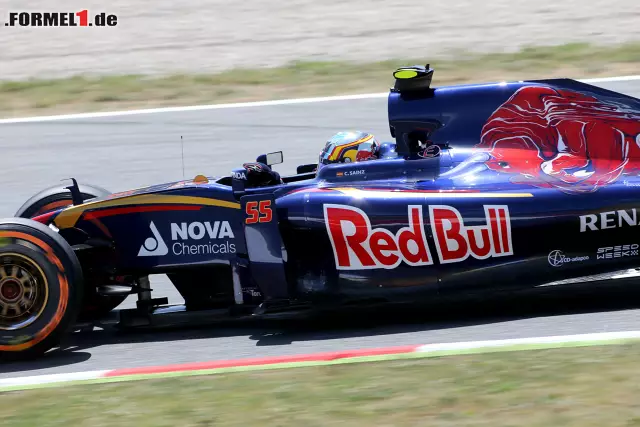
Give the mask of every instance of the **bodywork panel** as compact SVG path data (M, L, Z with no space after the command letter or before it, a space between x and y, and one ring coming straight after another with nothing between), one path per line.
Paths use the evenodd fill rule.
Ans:
M324 166L315 177L272 187L248 189L240 196L233 194L230 177L175 182L115 194L60 211L53 220L56 228L73 229L114 243L118 271L160 272L211 265L224 265L234 272L234 293L281 299L327 296L407 298L459 291L469 292L537 286L551 281L638 266L637 206L640 194L640 100L568 79L559 79L446 87L407 93L391 91L388 101L389 126L396 146L385 159ZM431 147L427 151L416 147L416 140Z

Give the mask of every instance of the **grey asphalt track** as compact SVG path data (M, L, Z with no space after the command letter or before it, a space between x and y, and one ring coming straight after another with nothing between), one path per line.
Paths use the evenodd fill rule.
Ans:
M83 182L92 183L116 191L167 181L183 179L180 136L184 139L185 176L226 174L234 167L267 151L284 150L285 162L278 170L285 173L294 171L296 165L315 161L322 145L336 130L359 129L375 132L381 140L389 140L385 98L374 99L138 115L92 119L76 119L48 122L0 125L2 202L0 206L0 217L12 216L24 201L37 191L72 176ZM577 302L569 298L565 306L543 305L539 310L528 307L525 315L513 311L516 307L508 304L490 313L481 308L472 315L463 319L448 317L395 324L371 319L350 325L348 319L336 329L315 327L284 330L279 326L227 325L218 329L196 329L148 334L118 335L106 330L71 338L71 348L52 352L50 356L35 362L0 365L0 378L66 372L154 365L386 346L630 330L638 329L640 313L629 299L620 304L601 301ZM182 301L163 276L154 276L151 283L158 296L168 296L172 304ZM640 97L640 81L597 84L603 87ZM127 300L123 307L132 305L135 300Z

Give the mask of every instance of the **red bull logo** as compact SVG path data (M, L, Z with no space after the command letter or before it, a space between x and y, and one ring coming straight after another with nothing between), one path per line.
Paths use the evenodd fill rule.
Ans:
M555 188L569 193L592 192L617 180L621 175L638 172L640 165L640 113L612 102L606 102L582 93L539 86L528 86L518 90L490 116L481 133L481 143L476 147L486 149L491 159L485 163L490 170L514 175L512 182L531 185L544 188Z
M466 226L461 215L457 209L449 206L429 206L431 227L439 257L441 263L450 263L464 261L470 256L479 260L495 257L513 255L513 249L511 239L511 225L508 207L501 205L484 205L486 225L474 226Z
M373 228L367 214L359 208L343 205L324 204L325 222L334 253L337 270L354 270L383 268L392 269L404 263L410 266L424 266L433 264L433 259L426 236L422 205L408 205L408 225L398 230L395 234L384 228ZM481 260L489 258L513 255L513 248L511 238L511 227L508 207L504 205L484 205L485 225L466 226L459 211L451 206L433 205L428 208L431 229L438 258L441 264L460 262L470 257Z

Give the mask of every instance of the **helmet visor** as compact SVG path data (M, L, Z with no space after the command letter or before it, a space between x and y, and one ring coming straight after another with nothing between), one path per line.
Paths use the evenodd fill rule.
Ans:
M329 158L333 152L336 146L335 142L328 141L319 156L319 164L321 164L325 165L329 163Z

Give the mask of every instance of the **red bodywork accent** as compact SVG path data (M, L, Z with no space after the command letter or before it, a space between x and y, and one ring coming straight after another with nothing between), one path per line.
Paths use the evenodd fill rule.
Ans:
M101 218L134 213L147 212L170 211L196 211L201 209L201 206L195 205L147 205L145 206L125 207L109 208L101 210L85 212L83 216L83 219L91 222L103 232L108 238L112 237L108 227L99 219Z
M30 218L33 220L41 223L45 225L48 225L52 223L53 219L60 211L55 211L43 214Z
M490 116L481 133L481 142L475 147L485 149L492 157L485 163L490 170L514 175L511 182L531 185L544 188L555 188L568 192L591 192L616 181L622 174L637 173L640 168L640 113L622 105L604 101L575 91L555 89L549 87L529 86L518 90Z
M148 206L124 207L112 208L87 212L83 215L83 219L87 220L91 220L105 217L135 213L146 212L171 211L196 211L201 209L201 206L195 205L183 205L179 206L171 205L150 205Z

